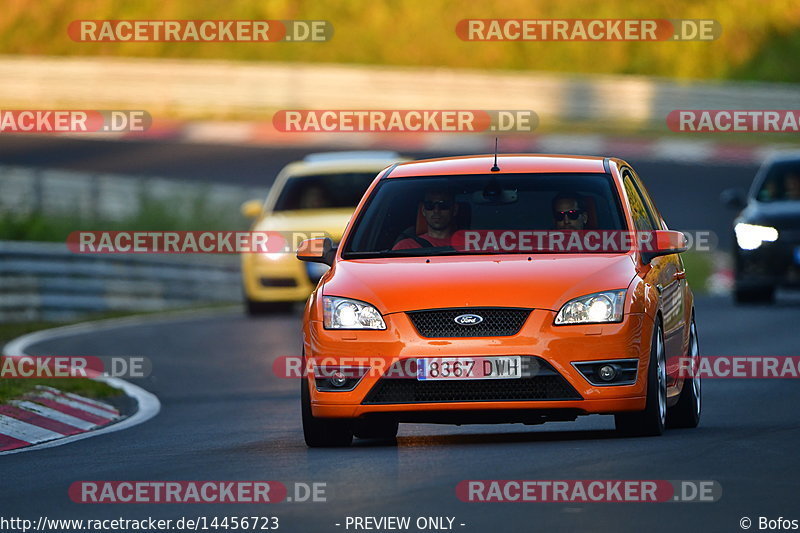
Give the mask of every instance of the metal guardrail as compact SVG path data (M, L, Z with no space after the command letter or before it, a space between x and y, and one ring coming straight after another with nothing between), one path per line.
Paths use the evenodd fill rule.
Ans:
M157 59L0 56L0 105L41 109L55 106L93 109L125 106L132 109L145 109L154 114L205 115L211 113L252 117L254 113L269 116L275 109L341 109L364 108L387 109L531 109L548 122L602 121L664 129L666 115L674 109L799 109L800 93L797 85L754 82L677 82L642 76L601 75L589 77L537 72L485 72L467 69L386 67L287 63Z
M243 223L238 209L242 202L255 198L265 198L269 187L253 188L214 183L201 183L161 178L100 174L53 169L7 166L0 166L0 213L26 214L34 212L49 215L78 216L85 219L113 222L127 220L137 215L149 205L168 206L170 212L185 218L192 216L192 209L211 213L223 223L234 227Z
M241 280L238 255L199 255L139 254L123 255L77 254L69 251L64 243L0 241L0 322L14 322L40 320L55 321L79 319L89 314L107 311L154 311L202 304L236 302L241 300Z

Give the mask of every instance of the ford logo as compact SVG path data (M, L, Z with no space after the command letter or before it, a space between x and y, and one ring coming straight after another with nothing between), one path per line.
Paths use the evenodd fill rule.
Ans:
M458 316L454 318L454 322L460 325L465 326L471 326L476 325L480 323L484 320L481 316L474 314L464 314Z

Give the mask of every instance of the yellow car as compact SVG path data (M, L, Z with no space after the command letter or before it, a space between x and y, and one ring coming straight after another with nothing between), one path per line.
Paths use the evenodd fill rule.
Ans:
M318 263L302 263L295 258L294 249L302 239L327 236L337 243L363 194L379 171L395 163L408 160L394 152L380 151L352 151L309 154L301 161L291 163L281 170L265 201L258 199L246 201L240 209L245 217L254 219L252 231L280 232L293 235L291 253L241 253L244 298L248 314L253 315L289 310L295 302L304 302L328 267Z

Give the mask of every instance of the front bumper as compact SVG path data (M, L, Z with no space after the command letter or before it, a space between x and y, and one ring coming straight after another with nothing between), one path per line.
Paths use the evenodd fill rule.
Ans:
M274 258L268 258L257 254L242 254L242 267L243 285L246 297L252 301L265 302L304 302L315 287L319 278L319 272L309 272L309 269L317 268L321 265L314 263L304 263L300 261L292 254L283 254Z
M500 419L544 416L567 419L573 414L611 413L644 409L647 368L653 324L644 314L630 314L619 324L553 326L554 311L534 309L516 336L502 337L421 338L406 313L392 313L384 316L387 327L385 331L355 331L325 330L320 321L307 322L304 349L310 364L306 367L333 365L369 365L370 369L352 391L344 392L321 392L316 389L313 371L307 377L310 386L312 414L325 418L353 418L383 414L393 414L401 420L418 420L426 416L438 419L451 419L454 423L475 413L496 413ZM502 356L517 355L542 359L577 394L571 395L560 394L557 399L532 396L538 399L500 398L490 395L488 400L469 395L469 399L450 398L446 401L419 401L377 402L373 401L380 380L392 379L384 376L394 363L405 364L407 360L428 357L485 356ZM634 358L640 361L634 384L614 386L593 386L571 363L576 362ZM460 387L481 386L481 381L460 381Z
M736 249L734 255L736 282L739 287L785 286L790 287L800 287L800 231L796 231L790 234L786 232L781 233L778 240L774 242L765 242L759 247L753 250Z

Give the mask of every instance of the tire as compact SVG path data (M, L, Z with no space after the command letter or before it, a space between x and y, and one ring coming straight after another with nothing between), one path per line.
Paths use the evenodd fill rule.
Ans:
M376 419L374 420L356 420L354 424L354 433L355 437L365 439L376 439L388 441L394 440L398 434L399 425L396 420L386 419Z
M346 447L352 443L353 435L351 421L347 419L329 419L314 417L311 410L309 386L307 378L303 377L301 381L301 402L303 433L306 444L310 447Z
M694 428L698 426L700 420L702 405L702 396L701 379L699 374L700 354L694 315L690 325L689 350L688 357L690 357L693 371L691 378L684 378L683 388L677 404L667 410L667 424L669 428Z
M272 314L285 313L291 311L293 306L293 302L262 302L250 300L249 298L245 298L245 305L246 311L249 316L260 316Z
M734 299L737 304L756 304L761 303L770 304L775 302L775 286L755 287L756 288L750 287L745 288L737 286L734 289Z
M664 433L666 422L666 365L663 332L659 318L655 325L653 338L651 345L647 381L646 406L643 411L635 412L625 412L615 414L615 425L618 432L626 436L658 436Z

